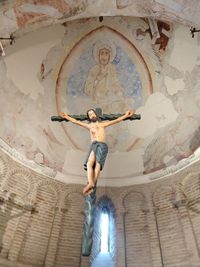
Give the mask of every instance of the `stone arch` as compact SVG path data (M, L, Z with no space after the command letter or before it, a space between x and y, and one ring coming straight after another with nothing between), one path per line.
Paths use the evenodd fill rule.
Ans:
M124 196L123 203L125 210L124 221L124 225L125 241L126 247L125 247L127 266L137 266L150 267L152 262L151 257L150 239L149 235L148 214L147 205L145 196L141 193L136 191L131 190Z
M80 192L80 190L73 189L75 190L71 190L68 194L65 195L64 203L64 207L68 209L68 211L72 210L72 209L76 211L81 213L83 211L84 207L84 198L82 192Z
M144 195L140 192L135 191L131 190L127 192L124 194L122 202L123 204L123 206L126 211L138 209L142 209L146 208L146 199ZM133 204L134 202L134 206Z
M54 222L55 214L55 209L58 197L57 192L52 185L48 184L43 184L37 187L37 192L35 200L36 202L36 213L31 214L31 215L22 244L20 253L19 258L20 261L37 265L43 265L45 261L46 253L51 235L52 227Z
M195 246L198 252L199 250L200 252L200 231L199 227L200 209L200 177L199 173L190 173L184 177L179 185L179 188L184 197L183 206L186 208L184 209L188 216L190 220L190 226L191 230L187 231L186 238L189 236L189 231L191 231L190 235L190 239L191 241L191 236L193 236L195 242Z
M38 192L39 192L41 188L47 188L52 191L52 194L55 194L56 198L54 202L55 203L57 204L59 196L60 191L58 186L57 183L55 183L51 181L46 180L46 181L39 182L36 187L35 190L35 198L37 198Z
M82 188L79 187L81 186L75 185L70 185L70 186L66 184L62 184L57 187L57 189L59 192L58 207L59 205L60 209L68 210L70 205L71 197L76 193L81 196L81 204L82 202L83 195L82 192ZM80 209L79 207L80 212L83 212L83 204Z
M175 198L175 190L173 186L171 185L169 186L158 186L154 192L152 198L153 203L154 207L155 207L159 209L165 208L169 207L169 208L173 206L173 201Z
M184 195L188 200L195 200L199 199L200 193L200 177L199 173L190 173L184 177L179 185L179 187Z
M27 196L30 193L31 189L30 172L27 170L15 168L15 169L12 170L8 172L7 179L4 184L4 190L8 191L9 195L11 195L16 199L14 200L20 202L24 203Z
M57 247L57 251L55 261L55 267L66 266L64 267L79 266L80 260L79 255L81 255L82 230L83 226L83 214L82 214L84 206L84 199L82 193L76 190L72 190L74 191L69 192L65 195L63 208L61 210L61 223L58 241L59 246ZM65 262L65 265L62 264ZM79 253L76 252L79 251Z
M181 265L190 266L188 250L187 249L182 221L179 211L174 203L176 196L176 191L173 185L163 185L158 187L157 187L153 194L152 199L155 210L155 218L157 230L158 237L160 245L160 248L162 256L163 264L167 266L170 265L170 266ZM172 249L176 246L176 250Z
M0 242L2 245L4 254L7 254L11 247L14 239L16 230L21 219L27 211L26 208L27 200L27 196L31 190L29 175L30 177L30 172L23 169L14 168L7 172L3 182L2 189L2 197L6 200L3 206L3 210L1 210L0 218L1 224Z

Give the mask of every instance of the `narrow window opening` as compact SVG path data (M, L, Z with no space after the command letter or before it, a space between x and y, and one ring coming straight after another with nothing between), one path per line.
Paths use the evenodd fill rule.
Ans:
M101 244L100 253L108 253L109 251L109 217L108 212L106 208L104 208L103 210L102 208L101 221Z

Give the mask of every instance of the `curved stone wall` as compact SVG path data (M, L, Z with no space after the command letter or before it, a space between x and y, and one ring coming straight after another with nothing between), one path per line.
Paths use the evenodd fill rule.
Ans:
M6 57L0 59L0 80L1 84L0 113L1 124L0 133L0 147L24 164L39 172L52 176L58 180L74 183L82 183L84 174L82 166L90 141L88 132L69 123L51 122L50 117L64 110L70 114L78 114L85 113L88 108L102 107L104 113L122 113L131 108L136 109L136 113L141 114L141 120L124 122L107 128L107 140L109 148L109 154L102 175L103 184L120 186L120 181L122 177L125 185L148 181L166 174L189 164L199 158L199 116L200 112L199 97L199 62L200 52L198 40L189 35L188 28L181 25L162 21L154 21L155 25L159 30L160 38L151 39L152 26L150 21L139 18L123 17L105 17L101 23L98 18L90 18L83 20L78 20L38 30L19 38L14 46L8 48ZM104 68L100 59L99 52L103 47L110 52Z
M98 211L106 205L112 215L112 224L110 236L111 248L110 252L116 267L134 266L171 267L177 265L184 267L198 267L200 260L200 241L199 222L200 216L199 193L200 189L199 170L199 163L196 163L172 176L148 184L117 188L105 187L98 187L97 194ZM91 257L81 257L81 240L82 232L84 199L82 195L82 186L77 184L66 184L38 174L15 162L2 152L0 156L1 166L1 184L0 191L1 195L0 208L0 240L1 244L0 265L5 266L28 266L85 267L96 258L99 251L99 221L97 220L95 226L93 246Z

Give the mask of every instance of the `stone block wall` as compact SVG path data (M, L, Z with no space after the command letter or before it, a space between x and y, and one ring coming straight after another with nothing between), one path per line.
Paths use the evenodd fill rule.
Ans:
M94 238L92 252L90 257L82 257L81 252L84 200L82 193L82 185L68 185L36 173L14 161L5 154L0 151L0 244L1 248L0 259L0 267L14 266L39 267L89 267L99 252L100 244L100 216L101 208L107 206L110 216L110 254L116 267L200 267L200 229L199 225L200 217L200 187L199 162L195 163L174 175L146 184L119 188L109 187L98 187L97 194L97 214L95 223Z

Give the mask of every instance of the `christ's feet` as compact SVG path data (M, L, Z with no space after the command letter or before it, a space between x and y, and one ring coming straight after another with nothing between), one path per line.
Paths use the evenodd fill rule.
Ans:
M89 184L89 183L84 187L83 192L84 195L88 195L92 193L94 190L94 185L93 184Z

